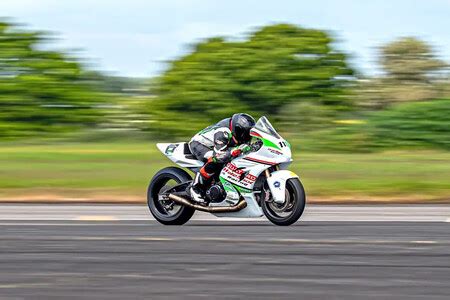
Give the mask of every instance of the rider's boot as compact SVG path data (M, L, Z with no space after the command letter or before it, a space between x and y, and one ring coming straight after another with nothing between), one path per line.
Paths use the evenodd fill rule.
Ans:
M197 202L201 204L206 204L205 195L205 190L204 192L205 186L205 180L199 171L196 175L190 188L190 194L192 199Z

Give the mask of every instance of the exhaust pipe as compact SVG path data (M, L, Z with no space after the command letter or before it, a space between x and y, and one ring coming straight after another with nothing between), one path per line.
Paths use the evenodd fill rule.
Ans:
M201 211L213 213L228 212L233 212L238 211L246 207L247 205L246 201L242 199L234 206L204 206L192 203L186 199L182 197L173 194L169 194L168 198L171 200L183 205L188 206Z

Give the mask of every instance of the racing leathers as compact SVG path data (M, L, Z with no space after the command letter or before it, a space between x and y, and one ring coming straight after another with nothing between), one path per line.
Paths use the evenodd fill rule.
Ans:
M210 181L223 167L227 163L235 157L236 157L251 150L250 146L246 144L239 145L239 143L231 131L231 118L227 118L214 125L208 127L199 132L193 137L189 143L189 148L198 160L205 162L204 166L200 170L195 177L190 191L192 199L198 202L205 202L204 195L206 186L210 183Z

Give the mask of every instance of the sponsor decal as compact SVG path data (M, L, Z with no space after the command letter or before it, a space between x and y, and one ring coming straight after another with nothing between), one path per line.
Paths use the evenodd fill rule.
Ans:
M277 155L282 155L282 152L276 150L271 148L267 148L269 151Z
M276 188L280 188L281 184L279 181L275 181L274 184L274 185Z
M225 174L225 178L233 182L239 182L240 185L247 186L252 185L256 181L257 177L249 173L249 171L245 171L241 168L239 168L235 165L232 163L228 163L223 169L222 173L223 171Z

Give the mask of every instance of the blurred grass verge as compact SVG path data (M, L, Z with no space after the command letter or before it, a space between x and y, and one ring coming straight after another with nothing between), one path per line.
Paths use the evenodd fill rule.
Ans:
M99 143L72 143L41 145L4 145L0 147L0 161L2 168L0 175L0 202L94 202L117 203L145 203L147 183L160 168L171 165L170 161L157 151L154 142L130 142L125 144ZM370 203L389 202L394 203L435 202L450 203L450 153L436 150L417 150L415 151L390 151L374 153L316 153L296 151L292 170L300 175L305 186L310 201L316 203Z

